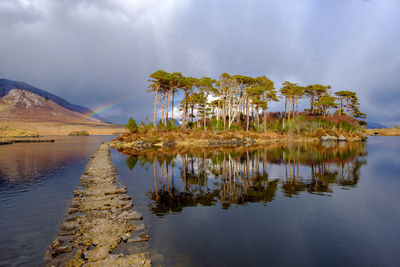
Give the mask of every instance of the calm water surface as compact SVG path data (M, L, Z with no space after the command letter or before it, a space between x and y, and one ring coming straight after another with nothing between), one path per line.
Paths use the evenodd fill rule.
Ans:
M113 160L118 168L121 181L128 186L128 193L132 194L137 208L143 213L151 238L149 250L163 253L164 261L158 257L157 263L162 262L167 266L382 266L399 266L400 254L400 137L371 137L367 143L345 143L337 145L323 145L319 144L303 146L294 144L287 145L275 144L261 148L212 151L208 149L192 151L173 151L165 153L150 152L126 155L113 151Z
M398 266L400 259L400 137L371 137L366 144L356 143L345 143L338 145L322 145L274 144L264 147L211 150L205 149L159 153L152 151L136 154L123 154L113 150L112 158L119 171L120 179L133 197L136 208L142 212L151 238L148 249L153 253L160 253L153 263L171 266ZM45 249L53 239L72 198L72 192L78 184L80 176L91 155L102 141L108 141L113 137L65 137L52 144L16 144L0 147L0 266L41 266Z
M72 192L79 183L80 176L91 155L95 152L101 142L112 140L111 136L76 136L72 137L55 137L56 143L42 143L16 144L0 146L0 266L41 266L45 250L52 241L65 214L72 198Z

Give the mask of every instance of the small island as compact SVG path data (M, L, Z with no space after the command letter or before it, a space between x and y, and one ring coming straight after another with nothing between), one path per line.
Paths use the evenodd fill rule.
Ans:
M154 94L154 106L153 123L147 119L139 124L131 117L126 126L127 131L111 143L114 148L119 149L131 148L144 149L155 147L188 146L237 146L283 141L366 141L365 129L366 122L362 121L367 116L359 110L359 100L355 92L346 90L332 92L330 85L314 84L303 86L286 80L277 91L274 82L265 76L253 77L241 75L230 75L226 73L221 74L218 79L207 77L197 78L183 76L180 72L169 73L163 70L159 70L150 75L148 92ZM284 108L281 112L269 112L271 102L283 102ZM301 112L302 101L309 101L308 107ZM157 123L157 115L159 111L159 102L161 106L161 117ZM175 113L179 111L180 123L175 118ZM175 97L179 99L177 108L175 104Z

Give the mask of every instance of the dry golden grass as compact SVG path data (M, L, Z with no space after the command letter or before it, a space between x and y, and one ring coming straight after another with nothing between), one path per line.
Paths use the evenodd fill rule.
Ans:
M210 139L218 140L239 139L243 139L247 137L255 139L272 139L283 138L284 136L271 131L265 133L261 133L238 131L215 132L211 131L188 130L170 131L166 131L150 130L145 133L128 133L126 132L117 139L120 141L131 142L139 140L149 141L153 143L163 141L169 141L184 142L190 140L198 142L206 141L207 144Z
M397 126L393 128L375 129L366 129L366 134L369 135L374 135L391 136L400 136L400 126Z
M280 140L291 141L316 141L320 139L316 138L301 136L289 136L285 134L279 134L272 131L268 131L264 133L237 131L218 132L208 131L189 130L169 131L164 131L150 130L145 133L125 133L118 137L115 141L129 146L134 142L140 140L153 143L156 146L161 146L164 141L175 141L178 148L179 147L194 147L209 146L209 141L212 140L233 140L231 139L244 140L250 138L256 140L257 144L269 144Z
M15 121L13 122L0 122L0 136L16 136L39 135L67 135L74 131L87 131L91 135L109 135L117 133L122 133L125 131L125 127L120 125L108 124L102 123L90 124L74 123L52 122L19 122Z

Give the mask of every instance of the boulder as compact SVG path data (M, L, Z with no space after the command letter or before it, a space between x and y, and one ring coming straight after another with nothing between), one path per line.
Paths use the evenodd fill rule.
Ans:
M64 231L73 231L77 230L77 229L79 226L79 222L71 221L64 221L61 226L61 230Z
M139 141L133 142L132 147L138 150L142 150L154 147L154 144L150 142L142 140L137 140Z
M125 242L128 240L129 236L125 234L120 238Z
M331 136L327 134L323 136L320 138L320 142L321 141L325 142L338 141L338 138L334 136Z
M163 147L175 147L176 146L176 142L174 141L165 141L162 143Z
M68 242L64 242L64 241L58 238L56 239L55 239L51 245L51 246L53 253L54 254L58 254L68 252L72 250L73 244Z
M257 142L253 139L249 137L246 137L245 139L245 143L248 144L253 144Z

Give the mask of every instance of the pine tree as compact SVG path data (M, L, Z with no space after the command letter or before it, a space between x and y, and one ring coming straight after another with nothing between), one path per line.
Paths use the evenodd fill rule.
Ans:
M132 133L137 132L139 128L135 120L131 117L128 121L128 123L126 125L126 129L130 132Z

